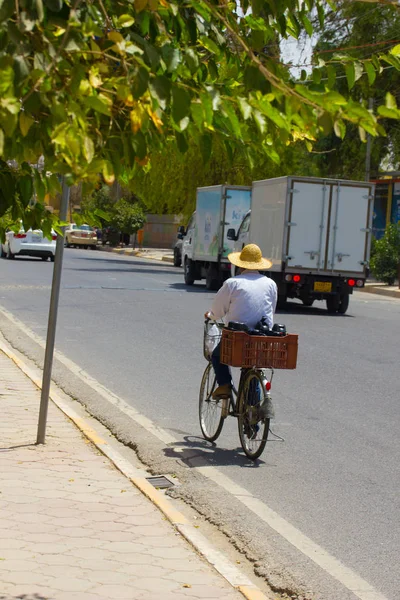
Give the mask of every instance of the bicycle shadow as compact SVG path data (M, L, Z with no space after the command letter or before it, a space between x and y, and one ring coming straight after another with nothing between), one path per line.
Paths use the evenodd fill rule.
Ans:
M258 459L254 462L245 456L241 447L233 449L228 449L218 446L213 442L209 442L201 437L186 435L181 442L173 442L163 449L165 456L169 458L173 458L179 461L188 468L209 467L234 466L242 468L257 468L266 464L262 459Z

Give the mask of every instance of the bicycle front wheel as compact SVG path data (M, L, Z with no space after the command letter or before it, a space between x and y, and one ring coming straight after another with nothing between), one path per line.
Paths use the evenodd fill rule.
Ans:
M260 408L265 401L265 391L263 379L260 373L256 371L249 371L246 375L243 384L238 407L238 421L239 437L243 450L248 458L255 460L260 456L264 449L267 441L269 429L270 418L263 418Z
M209 363L204 372L201 383L199 399L199 417L201 430L205 439L211 442L215 441L219 436L223 427L224 419L221 412L222 406L222 400L216 400L212 398L212 394L216 387L216 378L211 363Z

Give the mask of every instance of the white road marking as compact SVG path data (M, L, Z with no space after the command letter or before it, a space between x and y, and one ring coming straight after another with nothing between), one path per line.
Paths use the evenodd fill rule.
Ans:
M213 466L204 465L204 459L202 459L199 466L192 465L200 473L220 486L236 498L283 538L351 592L361 600L389 600L355 572L346 566L323 548L314 542L304 534L244 488L240 486ZM180 441L157 425L92 377L85 371L59 351L55 351L55 357L74 374L98 393L164 443L172 445ZM0 312L40 346L45 349L45 341L6 309L0 307Z

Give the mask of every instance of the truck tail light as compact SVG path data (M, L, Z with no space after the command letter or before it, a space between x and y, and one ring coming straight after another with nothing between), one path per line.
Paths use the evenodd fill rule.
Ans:
M19 234L15 234L14 237L18 239L22 239L26 238L26 234L24 233L17 233Z
M301 278L301 276L297 274L293 276L293 281L296 283L300 282Z
M292 276L291 274L287 274L285 277L285 280L288 282L292 281Z
M348 280L348 284L350 287L354 287L356 285L356 281L354 279L350 279Z
M356 286L359 287L363 287L364 285L364 281L360 279L359 278L356 282Z

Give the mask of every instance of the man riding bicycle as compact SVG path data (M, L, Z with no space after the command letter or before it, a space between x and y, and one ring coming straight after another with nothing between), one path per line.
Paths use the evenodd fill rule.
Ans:
M271 269L272 261L262 257L261 249L256 244L248 244L239 252L235 252L228 255L229 261L241 269L240 274L225 281L223 285L214 298L210 311L206 313L204 317L216 320L223 319L226 326L230 322L236 322L243 323L252 329L264 317L271 330L273 326L273 318L277 301L277 287L274 281L259 272ZM212 361L218 385L212 396L215 399L227 398L231 395L232 383L229 367L220 363L220 344L213 350Z

